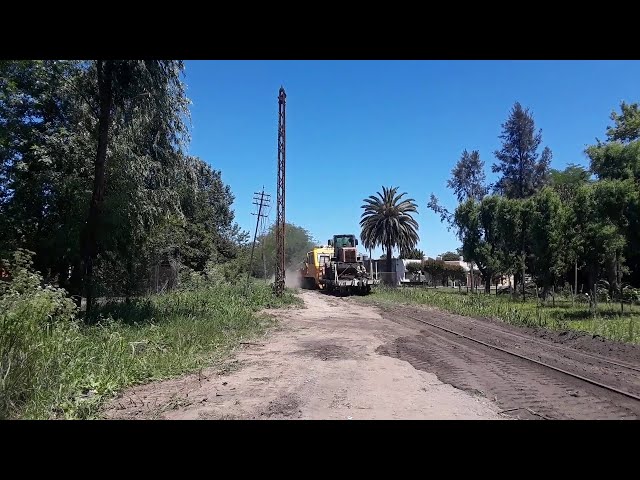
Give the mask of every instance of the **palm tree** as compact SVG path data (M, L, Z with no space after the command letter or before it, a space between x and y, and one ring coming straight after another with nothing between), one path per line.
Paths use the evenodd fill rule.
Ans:
M397 194L398 187L388 188L383 186L382 193L377 192L377 196L372 195L362 201L366 202L361 208L365 209L360 221L362 245L369 250L379 245L386 249L387 273L392 271L392 250L395 246L402 252L415 248L419 239L417 231L418 224L411 214L418 213L414 199L402 199L407 193Z

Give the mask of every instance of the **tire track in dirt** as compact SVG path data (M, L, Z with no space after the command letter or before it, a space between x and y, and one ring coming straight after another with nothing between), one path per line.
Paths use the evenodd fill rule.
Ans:
M383 316L406 326L413 325L421 330L419 335L398 338L389 344L379 348L378 352L408 361L416 368L434 372L444 382L468 391L481 392L517 418L590 419L640 419L640 402L550 369L419 322L408 315L415 316L489 344L515 351L529 358L538 359L563 369L616 386L633 393L640 390L637 371L608 363L606 357L587 356L569 347L558 348L550 342L530 337L496 325L484 325L482 320L448 314L401 306L383 307Z

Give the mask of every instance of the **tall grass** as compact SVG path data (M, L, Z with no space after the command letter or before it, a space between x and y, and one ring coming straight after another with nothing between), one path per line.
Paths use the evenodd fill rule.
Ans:
M282 298L275 297L268 285L256 283L247 288L226 284L201 286L196 289L146 297L127 303L105 305L100 308L92 324L87 326L76 318L75 308L61 290L40 286L38 276L22 268L0 298L0 418L96 418L104 400L125 387L153 380L167 378L208 366L220 359L242 340L262 333L269 323L266 317L256 314L260 309L287 305L297 301L289 290ZM16 290L15 278L22 279L26 274L32 283L23 291Z
M558 330L576 330L618 341L633 343L640 343L640 308L636 306L625 306L625 311L622 315L617 304L599 304L597 313L593 315L586 305L577 304L573 307L570 300L557 301L555 307L542 305L534 301L523 303L519 300L515 300L506 295L469 294L416 288L390 288L381 286L375 289L374 294L364 298L371 301L412 304L423 304L433 306L452 313L473 317L495 318L513 325L532 327L540 327Z

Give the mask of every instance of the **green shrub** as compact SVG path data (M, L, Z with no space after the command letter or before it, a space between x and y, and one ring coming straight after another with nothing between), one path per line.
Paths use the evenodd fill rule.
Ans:
M382 286L376 288L372 296L358 299L362 301L382 301L395 303L422 304L430 305L456 314L474 317L495 318L514 325L564 330L568 329L586 332L617 341L633 343L640 343L640 332L636 324L640 319L640 309L634 305L626 306L623 314L617 304L600 303L595 316L589 309L588 303L578 301L588 297L582 295L577 297L574 305L570 297L562 301L556 300L556 307L540 305L535 299L524 302L506 295L462 294L455 292L416 288L386 288Z
M210 366L245 338L261 333L270 322L256 313L262 309L287 305L297 301L289 289L281 299L274 296L269 285L259 282L231 284L210 282L200 275L192 275L193 281L183 289L163 294L134 298L129 302L112 302L98 307L89 326L75 319L76 308L63 289L43 285L42 278L32 270L29 252L18 251L11 261L3 261L8 266L11 280L0 284L0 418L98 418L102 402L127 386L175 376Z
M64 290L43 284L41 276L32 269L32 252L18 249L11 260L2 260L11 277L11 281L0 281L0 418L7 418L31 400L35 394L59 374L61 367L60 349L64 348L68 339L77 334L77 326L72 321L76 311L76 306L67 296Z

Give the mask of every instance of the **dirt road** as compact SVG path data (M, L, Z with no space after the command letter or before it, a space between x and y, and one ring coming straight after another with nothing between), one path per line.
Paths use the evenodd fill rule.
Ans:
M505 419L640 419L640 401L631 397L640 397L640 348L580 334L516 328L500 322L459 316L424 307L393 305L374 307L355 297L338 298L316 292L302 291L305 308L268 312L280 319L279 328L255 343L244 345L223 367L174 380L154 383L130 390L110 404L105 413L107 418L228 419ZM630 395L601 388L598 382ZM589 379L592 383L570 376L567 372ZM530 360L546 363L542 367Z
M415 326L400 324L392 320L382 318L375 308L358 304L354 300L331 297L315 292L303 291L304 309L269 311L280 319L279 328L254 344L244 345L223 367L173 380L153 383L126 391L109 405L105 412L106 418L229 419L500 419L499 407L480 395L465 392L442 382L432 373L415 368L408 362L375 351L399 338L415 336L418 332Z

